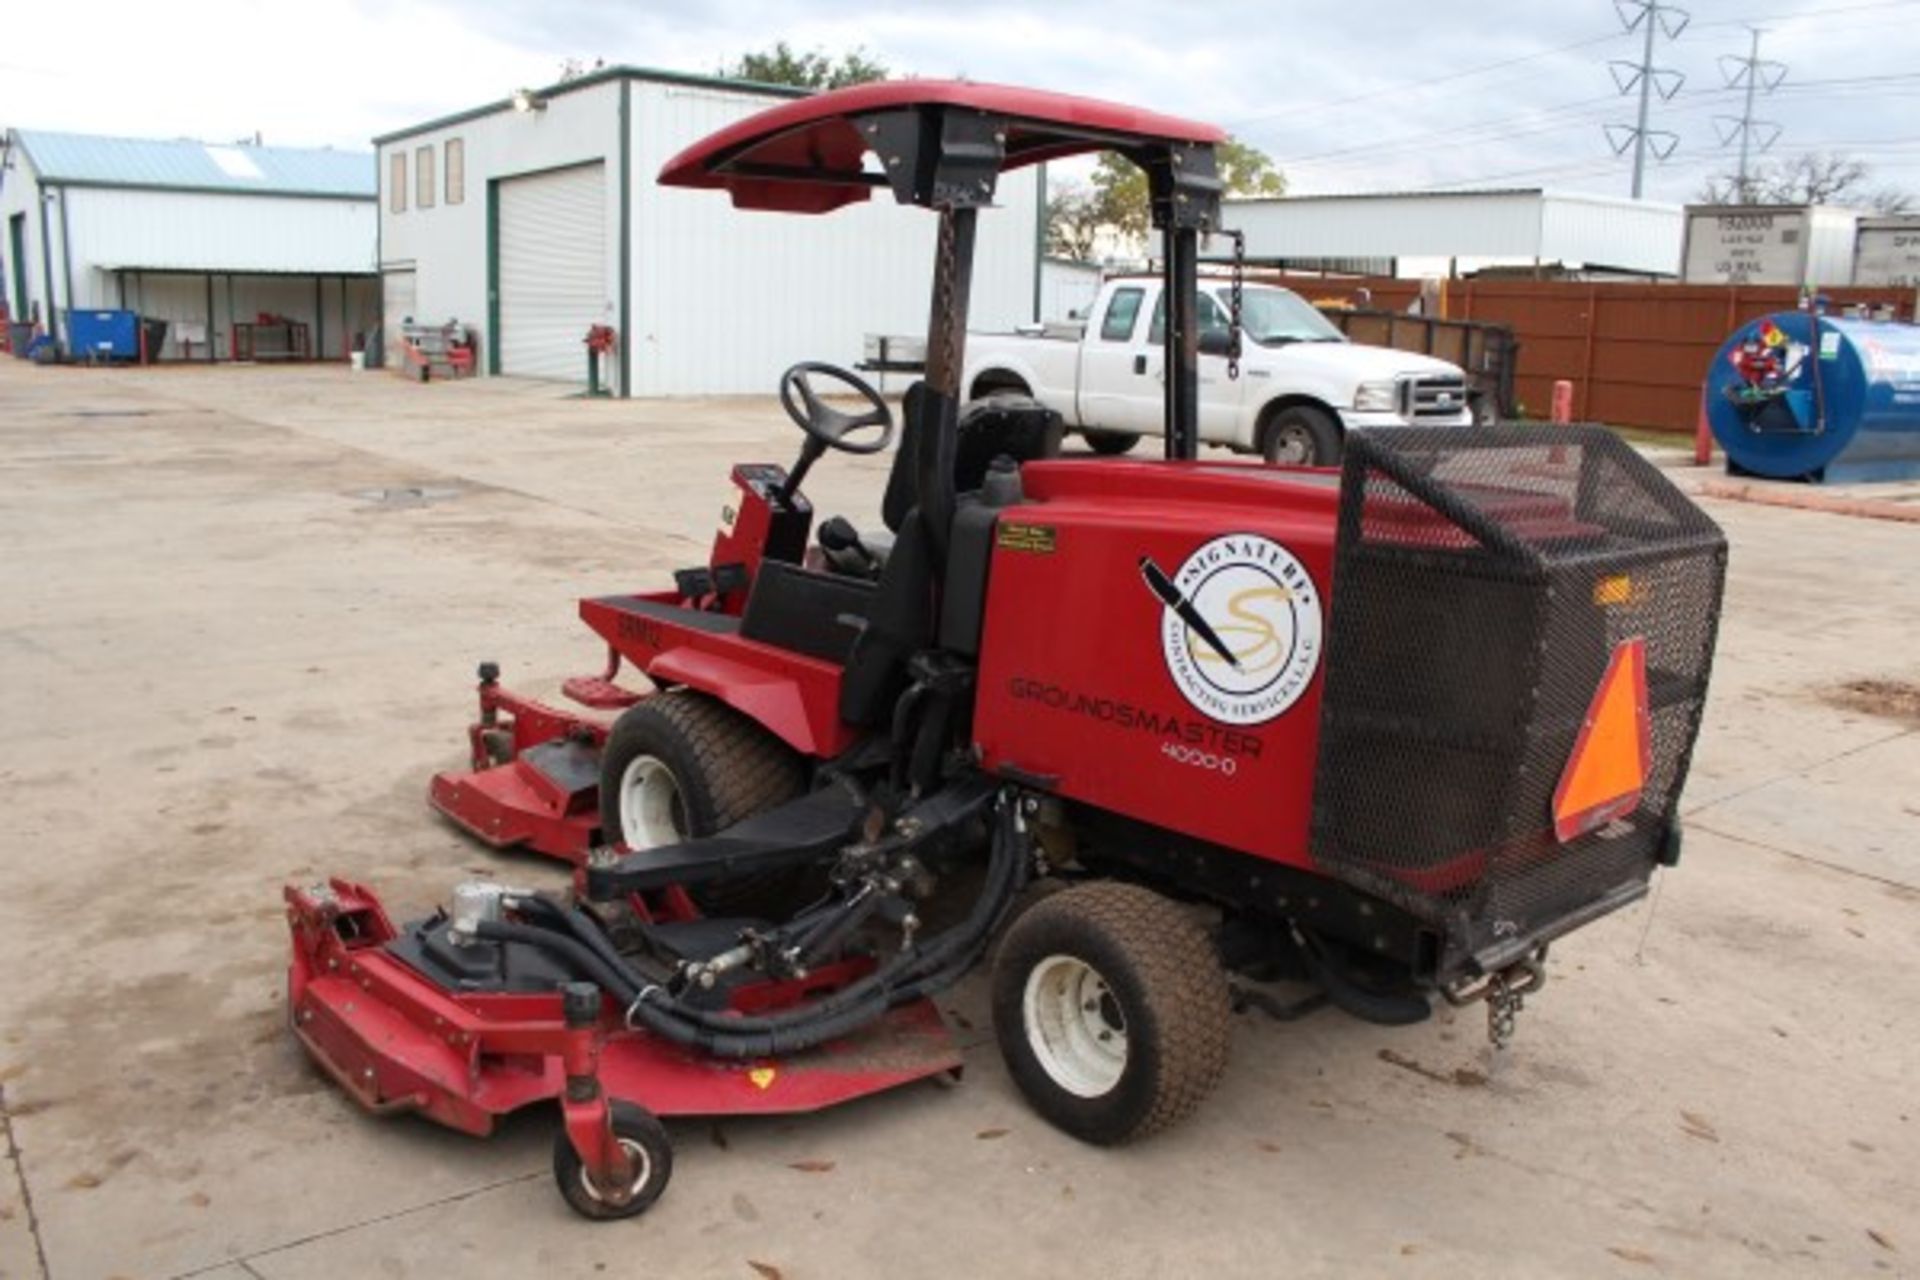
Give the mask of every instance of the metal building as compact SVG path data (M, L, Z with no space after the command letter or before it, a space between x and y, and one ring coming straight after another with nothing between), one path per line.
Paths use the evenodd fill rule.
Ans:
M1341 260L1386 260L1395 275L1415 277L1458 275L1491 267L1553 268L1592 274L1671 277L1678 272L1684 228L1681 206L1519 187L1515 189L1285 197L1226 201L1223 225L1245 232L1247 257L1265 263L1342 270Z
M375 173L368 153L103 137L17 129L6 133L0 179L0 250L6 294L15 322L34 318L65 345L67 311L122 308L171 322L159 359L226 359L233 353L235 332L266 313L304 325L312 356L341 359L377 323Z
M866 335L924 331L936 222L877 194L870 202L812 219L736 210L708 194L659 188L653 180L664 163L687 145L798 90L631 67L613 67L376 138L380 179L380 266L389 349L405 318L435 325L455 321L475 331L481 372L583 382L588 378L585 334L596 323L615 328L618 347L602 377L621 395L767 393L787 365L808 358L851 365L862 357ZM1033 319L1038 309L1044 175L1023 169L1000 178L996 208L981 217L971 313L980 327L1006 327Z

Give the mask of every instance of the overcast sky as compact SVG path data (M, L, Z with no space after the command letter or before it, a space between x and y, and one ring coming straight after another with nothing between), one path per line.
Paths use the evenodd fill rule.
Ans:
M1634 101L1617 94L1607 62L1640 57L1640 36L1624 34L1610 0L1311 0L1191 4L1130 0L1051 0L1045 5L818 0L643 3L614 0L312 0L304 5L263 0L12 0L0 39L0 124L128 135L232 140L259 131L269 143L364 147L371 135L505 96L515 87L551 82L568 56L704 73L777 39L832 52L859 45L898 72L1018 83L1118 99L1220 123L1271 153L1299 192L1385 190L1444 185L1539 185L1626 195L1630 165L1611 155L1602 125L1633 120ZM1647 195L1682 202L1733 156L1716 138L1715 115L1739 114L1739 94L1724 90L1717 58L1747 52L1746 21L1767 27L1761 56L1788 64L1786 78L1755 113L1784 127L1773 153L1838 147L1874 164L1877 183L1920 191L1920 0L1696 0L1691 29L1657 46L1656 61L1687 76L1673 102L1656 104L1653 123L1680 136L1673 159L1651 167Z

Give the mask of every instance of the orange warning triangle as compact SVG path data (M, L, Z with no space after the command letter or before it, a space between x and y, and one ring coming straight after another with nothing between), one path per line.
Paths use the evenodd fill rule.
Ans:
M1555 792L1552 808L1556 838L1564 844L1637 809L1651 762L1644 638L1634 637L1616 646L1590 705L1580 733Z

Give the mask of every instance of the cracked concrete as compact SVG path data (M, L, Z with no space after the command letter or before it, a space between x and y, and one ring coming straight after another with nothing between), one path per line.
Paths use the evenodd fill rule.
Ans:
M703 554L731 460L788 460L798 439L769 401L581 402L521 381L427 386L331 369L44 370L0 360L0 778L10 817L0 931L0 1083L39 1233L11 1172L0 1183L0 1275L74 1277L509 1276L647 1271L678 1276L1004 1275L1803 1275L1907 1273L1920 1246L1920 927L1920 736L1911 724L1830 697L1848 680L1920 681L1909 621L1920 614L1920 528L1708 499L1734 543L1729 608L1693 783L1686 857L1652 899L1563 942L1509 1052L1490 1056L1475 1010L1392 1031L1323 1013L1293 1025L1242 1019L1226 1084L1194 1121L1135 1150L1092 1151L1026 1112L1000 1067L977 979L942 1000L964 1035L968 1072L960 1089L916 1087L806 1119L674 1124L679 1170L666 1200L644 1219L602 1228L573 1219L548 1184L549 1113L517 1116L488 1142L357 1112L306 1064L283 1029L281 883L336 871L377 884L401 910L424 908L469 869L501 874L503 864L428 815L425 779L461 757L473 662L496 657L513 683L546 693L602 656L573 613L577 596L646 585ZM871 519L886 463L831 456L808 484L819 509ZM559 884L552 866L521 857L504 864L514 880ZM436 501L374 504L357 494L430 490Z

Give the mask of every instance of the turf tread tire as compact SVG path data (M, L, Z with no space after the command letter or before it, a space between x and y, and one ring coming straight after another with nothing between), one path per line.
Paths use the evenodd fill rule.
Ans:
M649 753L667 765L678 785L690 837L709 836L743 819L798 798L806 790L806 765L797 753L757 723L709 695L685 688L659 693L629 708L614 724L602 756L600 804L603 839L611 842L620 839L619 781L630 760ZM697 904L712 914L761 914L756 908L772 905L795 880L788 871L774 871L689 889Z
M1097 455L1111 457L1123 455L1132 450L1142 438L1138 433L1093 429L1082 431L1083 438L1089 449Z
M1015 1082L1043 1117L1074 1136L1101 1145L1118 1145L1143 1139L1183 1120L1218 1086L1227 1066L1231 1018L1230 989L1211 940L1180 905L1150 890L1114 881L1075 886L1049 894L1021 914L1001 944L992 977L992 1003L996 1035ZM1041 960L1064 950L1092 964L1122 999L1128 1025L1129 1061L1118 1085L1101 1099L1079 1099L1056 1084L1027 1047L1022 1000L1029 971Z

